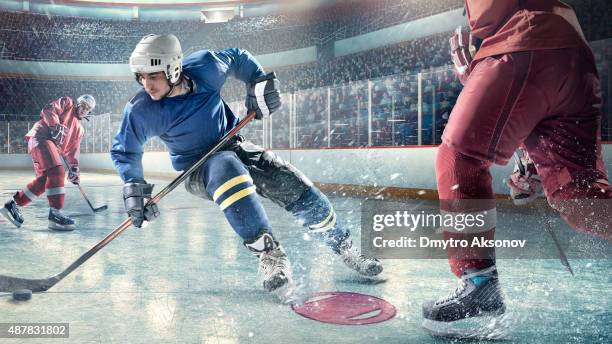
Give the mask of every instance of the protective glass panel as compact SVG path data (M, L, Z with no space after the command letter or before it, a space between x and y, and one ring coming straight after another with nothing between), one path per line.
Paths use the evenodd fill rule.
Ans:
M331 147L350 147L367 146L368 142L368 94L367 81L361 81L332 87L330 90L330 102L331 118L330 125Z

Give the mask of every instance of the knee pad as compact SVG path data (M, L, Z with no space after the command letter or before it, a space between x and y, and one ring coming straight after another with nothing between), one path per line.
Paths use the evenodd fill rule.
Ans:
M65 176L65 172L62 166L56 166L45 170L44 174L47 176L46 181L46 187L48 191L51 188L63 188Z
M207 194L224 210L235 202L251 194L255 193L255 187L253 181L246 168L238 158L234 152L224 151L214 155L203 165L202 172L202 176Z
M192 173L185 182L185 187L188 192L193 195L207 200L212 200L212 197L208 193L206 189L203 174L203 166L202 166Z
M241 176L245 176L234 180L234 182L241 180L247 181L252 184L252 180L247 170L237 157L235 153L228 151L223 151L213 155L198 169L189 176L185 183L186 190L191 194L204 199L213 200L213 194L218 187L225 182L220 181L226 178L226 183L230 178L235 178Z
M436 158L436 175L437 179L439 196L441 200L446 199L493 199L492 178L489 169L491 163L487 161L475 159L460 152L447 144L444 143L439 146Z
M202 166L202 177L207 194L211 196L214 202L218 204L232 227L244 240L250 240L263 230L271 231L267 216L258 196L252 179L245 167L233 152L225 151L214 155Z
M492 179L489 170L490 162L469 157L444 143L439 146L436 161L436 172L441 211L456 214L486 211L486 228L475 230L479 233L482 229L495 228L496 207L492 186Z

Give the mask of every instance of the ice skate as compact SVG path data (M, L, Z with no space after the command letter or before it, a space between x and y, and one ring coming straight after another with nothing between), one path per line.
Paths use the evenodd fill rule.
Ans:
M351 238L340 243L339 254L345 265L364 276L371 277L379 275L383 270L382 265L378 259L367 257L360 253L358 248L353 246Z
M490 339L501 339L508 334L509 319L505 316L505 306L495 266L482 270L467 270L461 278L461 285L452 293L436 300L427 301L423 305L423 313L424 321L422 325L429 333L435 336L461 338Z
M9 200L11 201L6 202L2 208L0 209L0 213L8 220L12 223L18 228L20 228L24 221L22 214L19 208L14 199Z
M259 271L263 276L263 286L266 291L273 292L280 288L289 285L291 278L291 270L287 255L278 242L274 240L273 236L270 233L264 232L257 238L250 242L246 242L243 244L259 258Z
M49 212L48 218L49 222L48 228L52 230L61 231L71 231L76 229L75 221L68 217L62 214L59 210L51 208Z

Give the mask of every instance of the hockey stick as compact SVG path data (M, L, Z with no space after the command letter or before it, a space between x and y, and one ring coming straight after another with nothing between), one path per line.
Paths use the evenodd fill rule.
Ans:
M76 184L80 192L87 203L94 213L95 213L106 210L108 208L107 204L100 207L96 208L94 207L86 195L83 189L80 184ZM63 156L61 158L67 173L70 173L70 169L69 165Z
M526 176L526 169L522 162L521 158L518 153L518 149L514 154L513 156L516 163L519 169L519 171L522 176Z
M564 251L561 246L559 241L553 229L551 222L551 218L549 209L547 205L542 205L544 206L539 206L541 211L545 216L545 231L549 233L555 244L558 250L561 263L565 266L572 276L574 276L574 272Z
M131 218L128 218L117 227L101 241L80 257L62 272L54 276L44 279L27 279L0 275L0 292L11 292L18 289L28 289L34 292L40 292L48 290L80 266L96 253L117 237L133 224ZM239 122L237 126L224 136L212 149L189 168L183 172L174 180L147 202L147 205L152 204L157 204L165 196L172 191L186 179L196 170L203 165L207 158L216 152L233 137L247 124L256 116L255 112L250 112L244 119Z
M77 184L77 186L81 193L83 197L86 201L94 213L95 213L106 210L108 207L107 205L103 205L97 208L94 208L91 202L90 202L80 184Z
M547 205L541 206L538 205L540 212L544 215L545 219L545 230L551 237L556 246L559 253L559 257L562 265L566 267L572 276L574 276L573 270L565 253L553 229L551 222L551 218L548 207ZM520 175L526 176L526 169L522 162L518 152L515 152L514 157L516 163L519 169Z

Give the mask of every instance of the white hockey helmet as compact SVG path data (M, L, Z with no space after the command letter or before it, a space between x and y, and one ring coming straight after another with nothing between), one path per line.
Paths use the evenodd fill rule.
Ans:
M176 36L171 34L161 35L149 34L141 39L136 46L129 59L129 65L132 72L136 74L145 73L149 73L164 72L171 85L179 80L182 69L182 64L183 56L180 43Z
M94 97L90 94L84 94L80 96L79 96L76 101L76 106L78 107L82 105L80 104L85 104L89 107L89 111L93 111L96 105L96 101Z

